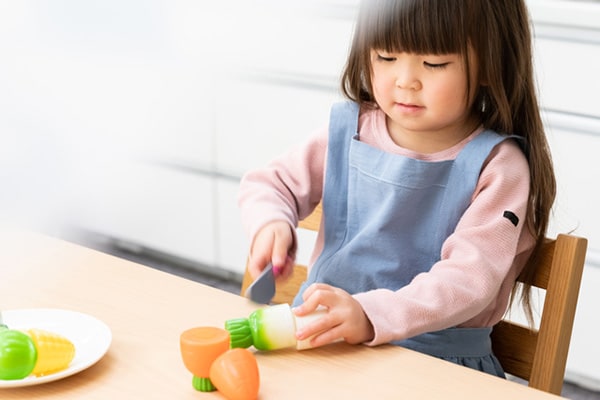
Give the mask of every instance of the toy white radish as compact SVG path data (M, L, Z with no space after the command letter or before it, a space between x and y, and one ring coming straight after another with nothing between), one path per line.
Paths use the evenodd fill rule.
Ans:
M319 308L314 312L305 316L299 317L294 314L288 304L277 304L279 305L270 306L259 309L251 313L248 318L240 318L227 320L225 323L225 328L230 334L230 342L232 348L240 347L245 348L252 346L259 350L274 350L291 347L295 347L299 350L307 349L312 347L310 344L311 337L301 341L297 341L295 334L297 330L320 317L326 312L326 308Z

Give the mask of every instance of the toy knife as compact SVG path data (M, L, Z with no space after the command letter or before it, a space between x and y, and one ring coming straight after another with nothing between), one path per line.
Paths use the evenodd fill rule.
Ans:
M269 263L253 283L246 289L245 296L251 300L258 303L267 304L271 301L275 294L275 280L272 263Z

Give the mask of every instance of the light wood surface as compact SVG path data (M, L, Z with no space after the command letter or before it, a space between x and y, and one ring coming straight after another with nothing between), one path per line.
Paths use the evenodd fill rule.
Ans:
M113 339L109 352L95 365L71 377L37 386L0 390L0 399L224 399L220 393L199 393L191 387L191 375L184 367L180 357L178 344L180 332L195 326L222 326L226 319L247 316L256 306L238 296L53 238L25 232L4 231L0 229L0 307L4 310L28 308L59 308L84 312L104 321L112 329ZM481 399L548 399L557 397L395 346L365 347L340 343L317 349L302 351L290 350L256 353L261 377L260 400L321 398L434 399L440 398Z

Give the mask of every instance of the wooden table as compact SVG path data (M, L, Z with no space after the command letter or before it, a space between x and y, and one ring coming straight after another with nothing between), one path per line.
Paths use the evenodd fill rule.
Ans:
M90 368L64 379L35 386L0 389L0 399L224 399L218 392L206 393L196 392L191 385L191 374L184 367L179 354L179 336L182 331L195 326L222 326L226 319L247 316L256 306L235 295L70 243L34 233L0 230L0 308L4 310L28 308L59 308L83 312L104 321L112 330L113 338L111 346L106 355ZM558 397L395 346L371 347L339 343L317 349L302 351L290 350L256 353L261 376L260 399L435 399L446 398L469 399L549 399Z

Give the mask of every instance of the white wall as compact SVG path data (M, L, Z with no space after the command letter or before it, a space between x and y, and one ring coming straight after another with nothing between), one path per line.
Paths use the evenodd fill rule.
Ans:
M117 1L39 0L16 2L0 1L0 101L3 111L0 123L6 153L1 183L9 194L0 199L0 219L24 221L58 233L73 227L115 238L130 245L170 254L201 264L214 265L237 274L243 272L247 243L240 226L235 198L239 179L245 170L262 164L326 122L329 106L337 97L337 83L349 40L354 9L352 1L309 1L283 4L276 1L255 1L213 2L146 0Z

